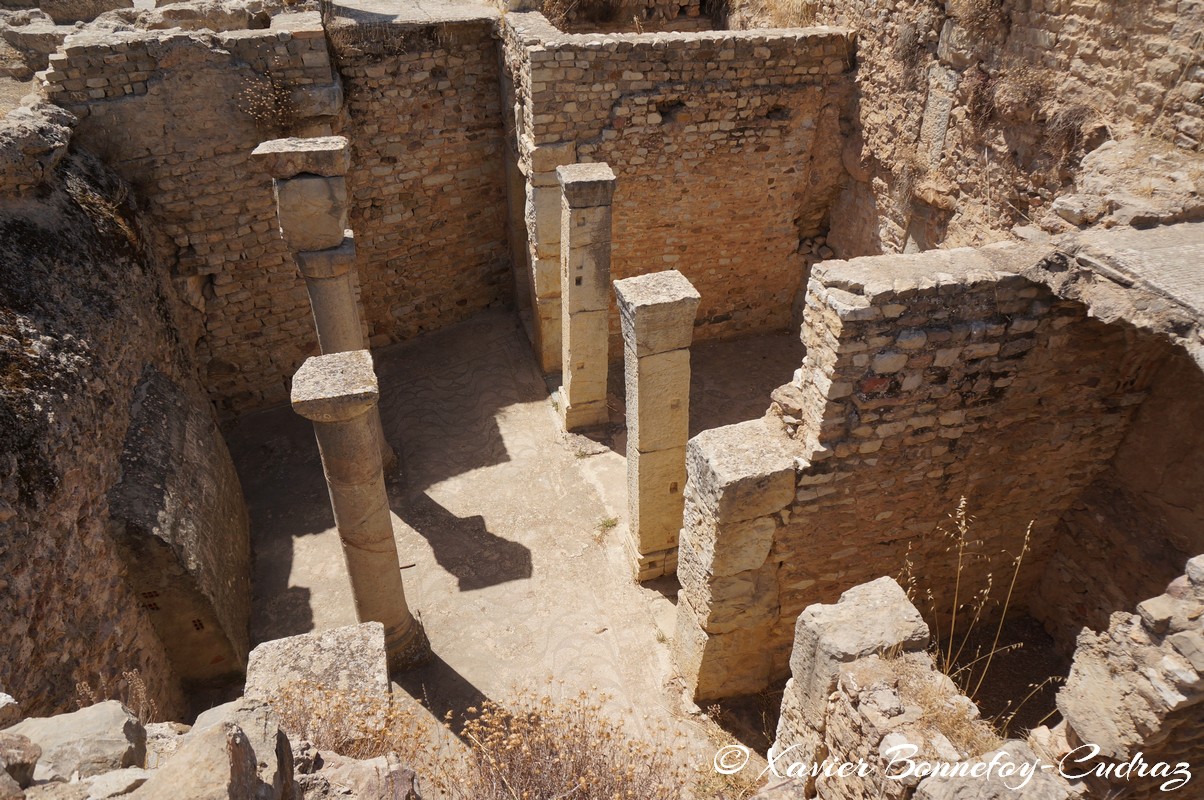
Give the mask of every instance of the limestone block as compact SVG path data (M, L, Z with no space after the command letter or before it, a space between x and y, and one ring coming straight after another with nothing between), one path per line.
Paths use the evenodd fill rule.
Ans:
M370 351L358 350L311 357L304 362L294 377L291 394L291 405L301 415L315 422L334 422L347 420L364 413L379 400L379 390Z
M1197 592L1204 591L1204 555L1199 555L1187 561L1186 568L1186 574L1191 586L1197 590Z
M233 724L243 731L256 758L258 783L253 799L258 800L277 800L291 795L294 772L292 750L287 737L280 728L278 719L268 703L244 697L208 710L199 715L184 740L183 746L209 729L227 723Z
M599 400L605 401L607 389L608 345L608 315L605 310L589 311L572 314L565 312L562 307L563 333L563 353L562 378L565 398L570 405Z
M0 800L25 800L27 795L20 785L10 776L6 772L0 771Z
M353 759L330 752L323 751L321 755L322 767L314 774L332 786L345 787L351 792L350 798L388 798L392 800L421 800L416 773L403 766L396 753L369 759Z
M689 419L690 353L688 349L680 349L637 358L628 351L625 364L627 408L626 419L629 445L644 453L668 448L683 447L688 438Z
M324 689L362 696L389 697L390 687L383 625L377 621L362 624L270 641L259 645L251 651L248 661L245 695L248 699L269 699L285 687L303 681Z
M258 786L256 755L246 734L232 722L220 722L192 738L161 768L143 785L126 796L131 800L215 800L222 797L231 800L245 800L258 797L256 790Z
M42 749L35 776L38 780L68 780L77 772L82 778L130 766L140 766L144 763L146 748L146 732L138 719L120 702L109 700L78 711L47 718L29 718L5 731L27 737Z
M612 201L616 179L610 167L604 163L579 163L557 167L556 171L566 204L573 208L609 205Z
M26 787L32 782L36 765L42 753L41 748L25 736L9 732L0 732L0 772L8 775L22 788Z
M554 172L560 166L573 164L576 159L576 144L572 141L559 143L543 145L531 148L530 155L530 167L532 173Z
M541 371L546 374L561 370L562 348L562 330L563 326L561 303L558 291L556 297L537 300L535 308L535 343Z
M779 429L773 428L762 418L702 432L690 440L687 447L687 461L689 474L697 500L723 523L762 517L785 508L793 501L795 492L795 464L797 444Z
M295 253L295 260L302 275L307 278L321 279L337 277L346 274L356 263L356 248L352 231L347 230L341 243L336 247L315 251L303 251Z
M574 403L565 403L561 409L561 416L565 430L574 431L600 427L609 423L609 414L606 402L599 400Z
M345 181L342 177L332 178L303 175L295 178L274 180L274 185L280 229L289 248L295 251L311 251L337 247L342 244L347 226L348 206Z
M537 299L557 299L561 297L562 286L561 265L559 257L555 258L538 258L533 262L534 290ZM556 319L559 325L559 312Z
M640 553L649 553L676 546L682 521L686 475L684 446L650 453L639 453L628 470L629 522L631 529L639 533L637 548Z
M525 217L529 231L534 233L532 240L535 246L535 257L540 258L555 258L559 264L560 251L561 217L562 209L561 194L558 187L528 187L525 205Z
M768 557L777 528L776 516L772 515L744 521L720 523L709 514L703 513L687 521L682 533L683 547L685 542L689 542L689 550L698 557L714 576L720 577L760 568Z
M619 280L614 283L625 345L634 349L636 355L641 356L689 347L692 341L694 321L701 298L690 282L676 269Z
M569 243L572 248L597 244L609 244L613 241L612 211L609 205L580 208L574 208L562 201L561 206L561 224L560 241Z
M178 750L183 741L183 737L189 730L191 726L169 722L167 723L150 723L146 725L147 741L147 753L145 765L147 769L156 769L161 766Z
M821 714L836 681L839 665L898 646L905 652L924 650L929 642L929 630L901 587L891 578L883 577L844 592L835 605L814 604L803 610L796 623L794 645L790 661L791 671L799 689L806 714Z
M570 313L589 311L607 310L609 306L611 251L609 242L579 247L570 247L562 240L560 268L561 298Z
M327 177L345 176L349 169L351 154L348 140L344 136L307 137L293 137L264 141L253 150L252 154L264 167L271 177L279 179L292 178L303 173Z
M301 86L292 88L289 93L289 101L298 119L337 115L343 106L344 96L342 84L337 80L331 83Z

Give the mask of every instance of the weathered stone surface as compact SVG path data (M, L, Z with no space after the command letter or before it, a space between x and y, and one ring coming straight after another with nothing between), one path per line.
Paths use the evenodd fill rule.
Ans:
M66 153L76 120L72 114L49 103L40 102L30 106L23 106L11 111L0 128L0 187L8 194L16 194L30 189L52 176L55 167Z
M41 748L25 736L9 732L0 732L0 770L10 776L22 789L32 782L36 765L42 753Z
M364 413L379 400L379 390L370 351L359 350L317 356L307 359L295 375L292 386L291 402L295 411L308 419L318 422L334 422L349 419Z
M6 772L0 771L0 800L24 800L26 795L21 786Z
M327 177L345 176L351 165L350 144L344 136L328 136L307 138L295 137L265 141L256 147L252 155L258 159L273 178L282 179L292 178L301 174L309 174Z
M88 794L89 800L108 800L108 798L125 795L142 786L151 776L154 772L137 767L130 767L124 769L106 773L96 776L88 781Z
M628 495L635 500L629 504L629 524L639 532L637 549L641 553L650 553L676 546L681 525L686 475L684 447L679 447L639 454L628 466Z
M348 220L348 204L345 180L341 177L330 178L315 176L303 175L288 179L276 179L273 183L281 232L289 248L294 251L322 250L339 246L343 240Z
M336 247L323 250L297 252L295 258L299 269L304 277L319 279L334 278L345 274L356 265L356 250L354 237L351 231L346 231L342 243Z
M145 767L152 770L161 767L179 748L183 742L185 734L189 731L190 727L180 723L168 722L166 723L150 723L145 726L147 737L147 750L145 762Z
M970 776L962 778L946 777L929 777L918 784L914 796L916 800L1014 800L1021 791L1025 800L1064 800L1080 796L1054 771L1036 769L1029 781L1017 775L1002 777L997 770L986 776ZM1011 765L1033 764L1039 758L1025 742L1011 740L996 750L973 759L969 763L990 763L997 754L1002 754L1002 761Z
M630 342L635 342L635 355L640 356L689 347L693 337L695 318L701 297L689 280L675 269L615 281L614 287L617 299L625 347L631 347Z
M110 10L135 7L132 0L41 0L36 5L52 17L56 23L62 24L83 21L89 21Z
M752 519L780 510L790 504L794 496L796 448L789 438L762 419L758 419L705 431L692 438L687 447L687 462L697 498L711 513L724 522Z
M7 694L0 692L0 730L15 724L20 721L23 716L22 710L20 705L14 698Z
M671 448L683 448L688 439L689 417L690 353L687 348L659 353L638 358L630 357L626 360L627 410L626 419L629 444L642 453Z
M929 644L929 631L920 615L897 582L887 576L865 584L861 584L843 593L837 603L832 605L812 605L805 609L796 622L794 646L790 662L792 674L803 699L805 713L821 713L827 695L835 685L839 665L893 648L906 652L923 650Z
M87 777L130 766L139 766L144 763L146 748L146 735L144 727L132 713L119 702L110 700L89 707L79 711L47 718L29 718L5 731L26 736L43 749L36 773L37 779L54 780L69 780L74 775Z
M246 695L248 699L269 699L283 688L303 680L326 689L356 695L388 697L391 691L386 657L383 625L377 621L322 632L307 634L263 643L251 651L247 670Z
M392 800L421 800L416 773L401 764L396 754L391 753L377 758L361 760L353 759L324 751L320 755L321 769L301 778L298 783L304 790L305 800L335 800L342 797L351 800L371 800L375 798L388 798Z
M614 194L616 178L609 165L602 163L576 163L557 167L556 172L566 204L572 208L582 208L607 205L611 203Z
M143 785L126 796L132 800L244 800L257 797L258 781L256 755L246 734L233 723L221 722L188 739L174 757L152 775Z
M292 798L294 775L292 750L287 737L280 727L276 715L265 701L257 701L244 698L212 708L199 715L183 743L184 748L193 739L212 727L226 723L234 724L245 734L257 762L258 784L252 797L256 800L277 800Z

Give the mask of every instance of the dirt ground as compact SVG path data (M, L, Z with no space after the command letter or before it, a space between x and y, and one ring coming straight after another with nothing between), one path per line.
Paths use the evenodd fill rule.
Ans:
M639 733L645 719L670 722L700 767L709 768L719 732L686 701L672 671L669 647L674 632L676 585L672 579L641 587L632 580L627 553L626 468L620 427L599 442L564 436L516 316L496 311L376 354L385 431L403 463L389 481L398 549L405 572L407 599L422 619L436 656L429 666L396 679L437 720L492 699L503 703L518 688L535 688L549 680L552 693L609 695L609 707ZM355 615L310 424L286 407L241 418L227 433L251 511L255 559L252 634L255 642L355 623ZM770 389L788 380L803 356L796 336L786 335L698 346L694 355L692 430L764 414ZM614 420L621 421L622 399L613 398Z

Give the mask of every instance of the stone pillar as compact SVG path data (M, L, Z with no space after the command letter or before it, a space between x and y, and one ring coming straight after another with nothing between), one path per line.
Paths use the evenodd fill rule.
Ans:
M616 178L607 164L573 164L556 168L562 194L560 252L562 332L562 386L560 392L561 413L566 430L573 431L603 426L608 423L607 394L611 229L611 204Z
M676 568L678 535L682 525L686 476L686 447L689 425L690 347L700 295L680 272L673 270L615 281L614 285L621 318L625 363L629 524L637 581L674 573Z
M354 289L355 246L351 231L346 230L348 203L344 177L350 165L350 152L347 138L339 136L277 139L261 143L253 152L272 175L280 230L294 257L307 286L321 354L328 354L364 349L366 345ZM373 412L372 423L378 437L383 465L388 470L397 464L396 456L385 438L378 408Z
M313 421L331 501L360 622L377 621L384 625L390 668L403 669L419 665L429 658L429 644L420 623L412 616L406 603L379 448L373 421L379 393L371 355L366 349L308 358L293 378L291 402L296 412Z

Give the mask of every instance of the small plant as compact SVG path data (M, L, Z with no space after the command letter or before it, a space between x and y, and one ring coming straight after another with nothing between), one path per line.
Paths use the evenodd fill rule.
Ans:
M112 699L120 701L144 724L159 721L158 705L151 697L139 670L135 669L121 672L122 678L114 683L108 683L102 679L98 679L95 689L90 682L82 681L76 684L77 699L81 709Z
M599 521L596 527L596 532L595 539L600 542L607 533L614 529L618 524L618 519L615 517L608 517Z
M570 798L577 800L611 800L615 798L638 798L642 800L671 800L679 797L688 777L680 756L680 748L664 728L654 726L636 738L602 710L606 698L595 698L584 692L561 702L526 689L519 693L509 709L489 700L480 708L471 708L460 735L469 745L470 755L459 774L435 777L437 788L456 800L515 800L519 798Z

